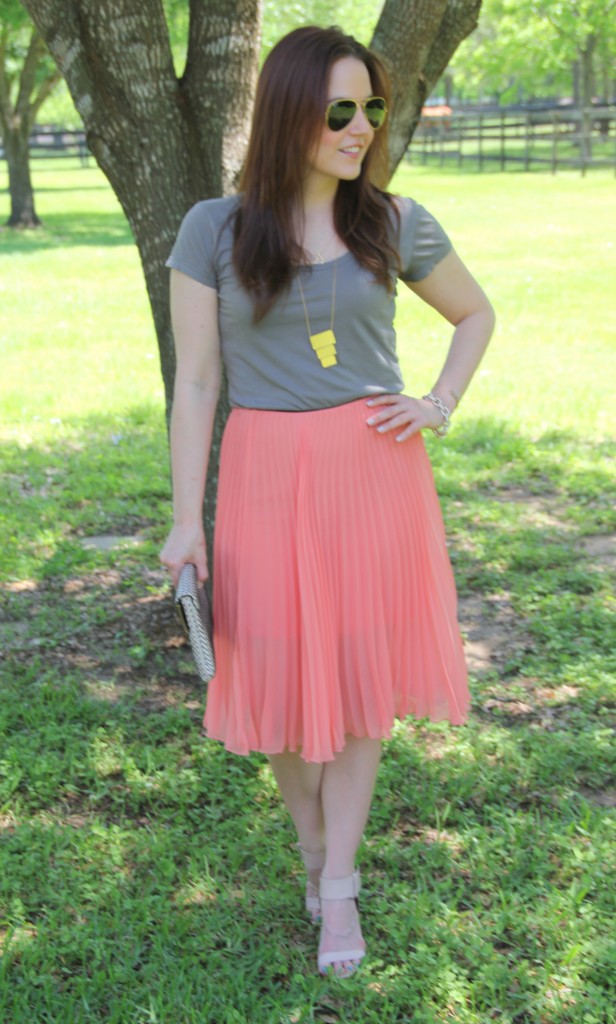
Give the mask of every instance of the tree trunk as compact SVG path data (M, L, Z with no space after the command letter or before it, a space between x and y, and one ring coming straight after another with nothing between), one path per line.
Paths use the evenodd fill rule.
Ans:
M573 103L575 108L580 109L582 104L581 103L580 78L580 66L579 61L575 60L572 66Z
M591 34L586 38L584 47L579 50L579 61L581 85L581 109L580 132L580 156L583 168L590 161L592 154L592 116L593 80L593 58L596 42L595 36Z
M38 111L61 77L55 70L43 75L37 88L37 77L41 79L41 63L45 56L45 43L34 27L31 32L29 46L21 69L16 99L12 102L10 76L7 71L7 51L10 38L10 26L5 25L0 36L0 125L9 172L9 190L11 202L11 213L7 227L27 228L40 226L40 221L35 212L33 191L30 174L29 155L29 135Z
M167 259L183 215L198 200L222 195L231 190L239 172L247 139L260 39L260 0L190 0L190 29L187 64L182 79L176 79L167 28L160 0L81 0L24 0L24 5L40 31L65 78L72 97L84 123L88 145L111 184L125 212L139 250L158 341L168 420L172 402L175 360L169 308ZM212 534L219 441L228 409L226 393L221 398L210 465L205 518L209 538Z
M422 108L430 92L444 71L458 45L477 25L481 0L386 0L373 36L372 47L383 56L392 74L394 95L393 114L389 127L390 169L392 174L405 153L419 121Z
M3 130L3 142L8 167L11 213L7 223L7 227L32 228L40 226L40 221L35 211L34 198L29 165L29 126L27 122L14 125L9 124Z

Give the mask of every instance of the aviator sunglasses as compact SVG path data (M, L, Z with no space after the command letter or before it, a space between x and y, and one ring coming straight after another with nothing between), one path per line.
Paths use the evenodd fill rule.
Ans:
M353 99L336 99L328 104L325 113L325 119L328 128L335 132L345 129L351 123L360 105L372 129L376 131L383 127L387 114L387 102L381 97L373 96L359 102Z

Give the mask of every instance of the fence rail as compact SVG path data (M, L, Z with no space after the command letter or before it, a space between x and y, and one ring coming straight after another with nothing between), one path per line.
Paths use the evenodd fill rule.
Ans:
M595 107L583 110L555 110L513 112L442 112L433 117L426 107L406 157L412 162L437 165L474 163L480 171L487 165L504 171L515 166L528 171L534 166L549 167L553 173L562 168L579 169L583 175L589 168L610 167L616 172L616 109L612 107Z
M72 130L61 128L54 128L43 127L34 129L29 138L29 151L31 159L46 157L60 158L78 156L83 166L88 166L91 155L87 146L85 132L81 130ZM5 158L4 148L0 139L0 158Z
M562 168L579 169L583 175L589 168L610 167L616 172L616 108L612 106L577 110L545 110L477 112L459 112L440 107L437 115L432 115L429 107L425 109L407 153L409 162L442 166L454 164L474 166L480 171L489 166L503 171L516 167L529 171L534 167L549 168L553 173ZM84 166L89 165L90 155L84 131L42 127L32 131L29 142L31 158L52 157L78 157ZM5 158L4 150L0 141L0 158Z

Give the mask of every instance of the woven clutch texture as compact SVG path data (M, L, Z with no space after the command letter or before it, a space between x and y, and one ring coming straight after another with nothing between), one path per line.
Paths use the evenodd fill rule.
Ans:
M208 591L205 587L199 586L196 565L188 563L181 570L175 595L175 604L181 621L188 634L198 674L202 681L209 682L215 674L215 661L213 643L213 627L211 603Z

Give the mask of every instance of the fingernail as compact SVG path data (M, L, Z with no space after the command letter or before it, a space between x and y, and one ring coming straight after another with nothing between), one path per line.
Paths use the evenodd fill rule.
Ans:
M374 423L374 418L370 418L366 421L368 425L373 425Z
M386 428L385 425L382 425L377 428L377 429L380 433L381 432L385 431Z
M366 404L369 406L373 406L373 400L368 400Z

